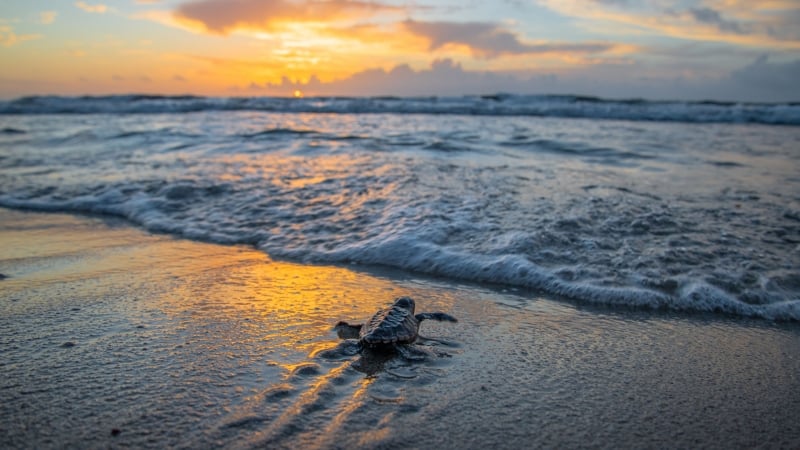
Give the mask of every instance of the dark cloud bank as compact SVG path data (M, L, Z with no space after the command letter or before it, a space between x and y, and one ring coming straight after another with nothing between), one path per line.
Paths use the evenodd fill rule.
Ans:
M389 71L374 69L363 71L343 80L323 84L314 76L306 83L293 82L287 78L276 84L264 84L252 83L247 90L251 93L261 95L286 95L296 89L315 95L390 95L405 96L424 95L455 96L469 94L487 94L501 92L529 94L566 94L589 95L611 98L628 98L773 102L800 101L800 60L784 63L771 63L765 55L723 78L694 80L675 78L647 78L635 76L636 70L626 66L609 65L592 67L574 75L566 76L550 75L524 76L492 72L465 71L461 65L448 59L434 61L429 69L415 71L407 65L399 65Z
M611 49L614 45L605 43L561 43L531 44L523 42L516 34L508 30L501 24L489 22L469 22L465 23L451 22L429 22L406 20L403 24L406 30L418 36L424 37L430 41L429 50L436 50L448 44L459 44L467 46L479 56L491 58L506 54L536 54L556 52L584 54L599 53Z

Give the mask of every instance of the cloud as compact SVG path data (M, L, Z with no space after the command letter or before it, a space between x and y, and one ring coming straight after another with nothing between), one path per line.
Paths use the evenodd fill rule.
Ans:
M689 9L689 13L697 22L714 25L720 30L730 32L737 34L745 34L747 33L744 28L740 23L724 19L720 13L713 9L705 7L697 8Z
M503 58L493 63L504 67L530 65L531 60L511 62L513 56L543 54L552 62L575 64L590 63L586 55L629 53L632 47L602 42L545 42L531 41L501 22L481 22L422 21L409 18L409 13L431 9L419 6L397 6L388 0L372 1L348 0L193 0L179 5L172 11L148 11L135 16L192 32L222 35L238 34L257 38L270 46L271 60L262 66L273 66L272 77L276 77L279 63L293 68L293 77L308 78L318 64L326 64L326 77L347 75L371 62L373 66L387 67L399 59L418 64L427 59L430 52L435 51L437 57L462 57L466 55L485 60ZM484 66L490 63L482 60Z
M444 96L475 95L508 92L524 94L569 94L619 98L671 99L680 100L767 101L783 102L800 100L800 60L772 64L764 55L744 67L723 75L692 78L659 75L656 70L652 76L645 75L644 67L609 64L585 67L571 72L557 73L504 73L466 70L458 63L450 59L435 59L428 69L415 70L402 63L389 70L377 68L364 70L344 79L323 83L316 77L311 77L308 82L297 82L285 77L278 83L251 83L244 88L248 93L258 95L291 95L296 89L308 95L405 96L431 95Z
M81 9L86 12L103 14L103 13L107 12L108 8L106 5L102 4L91 5L86 3L82 1L75 2L75 6Z
M750 64L738 70L734 71L731 75L731 79L738 83L745 85L758 87L759 89L773 91L784 98L797 98L800 91L800 60L796 60L782 63L769 63L767 55L762 55Z
M576 19L580 25L587 29L602 30L608 34L632 33L641 34L642 32L687 40L724 43L742 46L790 50L800 49L800 3L788 0L770 0L759 2L739 0L691 0L678 3L665 1L639 2L620 0L536 0L542 5L562 15Z
M409 19L403 22L406 29L413 34L424 37L429 40L430 50L435 50L451 44L468 46L476 55L487 57L494 57L505 54L564 53L599 53L611 49L613 45L602 43L552 43L534 44L522 42L516 34L507 30L500 24L488 22L470 22L466 23L446 22L422 22Z
M226 34L236 29L242 28L271 31L281 22L333 22L341 20L357 20L388 12L394 13L403 12L405 8L368 1L344 0L326 0L295 2L284 0L265 1L259 0L198 0L180 5L174 13L179 20L184 20L200 24L208 31L220 34Z
M0 25L0 45L7 47L11 47L22 42L32 40L39 39L43 36L36 34L17 35L11 27L4 25Z
M280 83L268 83L261 85L252 82L247 88L252 91L279 95L299 90L311 95L424 95L460 95L472 92L496 92L504 87L521 87L518 80L511 76L497 74L490 72L481 72L467 71L458 63L450 59L437 59L432 62L430 68L416 71L406 64L398 65L388 71L378 68L364 70L344 79L327 83L320 82L317 77L313 77L307 82L293 82L284 76Z
M56 11L44 11L40 13L40 23L45 25L54 23L55 19L56 19L57 13Z

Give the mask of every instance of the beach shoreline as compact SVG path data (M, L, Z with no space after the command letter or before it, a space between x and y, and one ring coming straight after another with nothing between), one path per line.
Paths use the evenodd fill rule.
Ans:
M0 337L5 354L0 367L0 447L57 448L139 447L324 448L630 447L781 448L800 446L800 376L800 324L722 316L579 306L509 289L471 285L396 271L377 271L276 261L251 248L201 243L143 232L118 219L0 209L1 274ZM414 363L397 357L374 361L358 356L325 357L340 343L331 329L338 320L358 322L402 294L416 298L419 311L443 311L460 318L457 324L424 323L422 333L437 340L424 343L445 356Z

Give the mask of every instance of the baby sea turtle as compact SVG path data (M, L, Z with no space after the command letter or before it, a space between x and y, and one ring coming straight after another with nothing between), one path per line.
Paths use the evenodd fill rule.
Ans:
M415 301L409 297L398 297L390 307L379 310L366 324L352 325L342 321L334 327L340 338L358 339L359 347L375 350L397 350L404 356L417 359L409 350L408 345L413 343L417 339L420 322L427 319L431 320L457 322L457 318L441 312L415 314Z

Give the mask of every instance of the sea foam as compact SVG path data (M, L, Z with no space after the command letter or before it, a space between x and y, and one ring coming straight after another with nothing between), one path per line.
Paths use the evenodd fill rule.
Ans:
M653 122L457 114L455 109L444 115L276 113L215 110L181 114L116 113L107 116L18 114L4 116L3 128L16 131L0 134L0 206L115 215L152 231L225 244L250 244L273 256L311 262L381 265L473 282L519 286L585 303L689 311L706 311L783 320L800 320L800 183L796 149L800 128L782 126ZM145 102L206 102L206 98L132 99ZM517 102L518 98L506 98L479 102ZM89 108L105 99L86 99Z
M754 123L796 125L800 124L800 103L753 103L698 101L652 101L640 99L619 100L567 95L521 95L499 94L486 96L440 97L320 97L300 98L260 97L225 97L125 95L88 97L35 96L0 102L0 114L139 114L184 113L207 111L242 111L355 114L372 113L405 114L446 114L488 116L519 116L686 122L699 123Z

